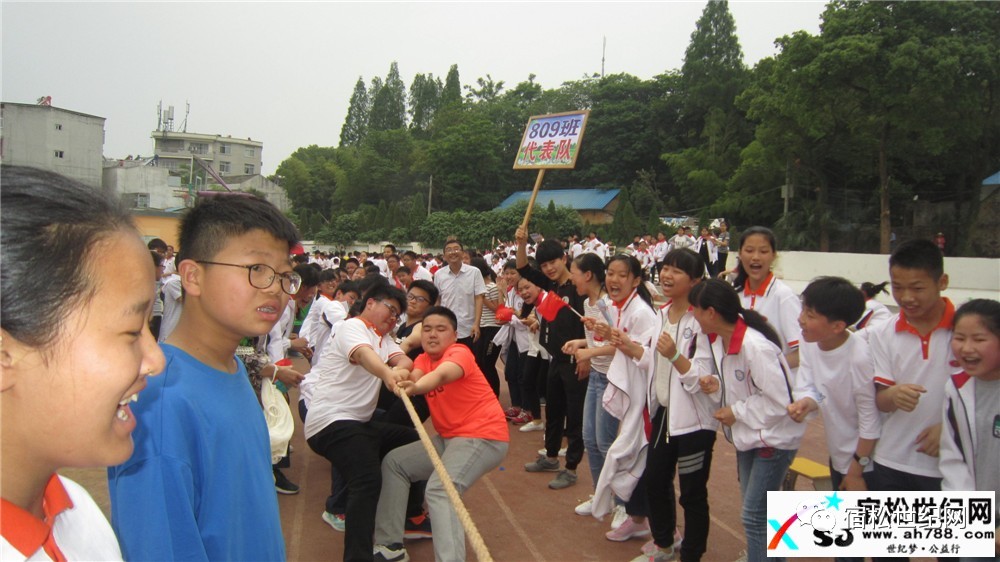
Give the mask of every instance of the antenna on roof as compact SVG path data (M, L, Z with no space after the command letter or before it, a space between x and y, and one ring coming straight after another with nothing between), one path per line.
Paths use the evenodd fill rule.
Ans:
M182 131L186 134L186 130L188 118L190 111L190 105L188 101L186 99L186 108L184 120L182 124Z

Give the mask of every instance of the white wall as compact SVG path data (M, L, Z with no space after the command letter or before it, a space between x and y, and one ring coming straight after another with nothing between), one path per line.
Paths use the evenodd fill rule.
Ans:
M61 174L95 188L100 188L102 184L104 129L105 119L55 107L10 103L3 103L3 163L12 165L31 166ZM56 156L56 151L61 151L61 157Z
M780 252L774 267L776 275L781 278L796 292L801 292L813 278L825 275L834 275L846 278L859 285L865 281L879 283L889 280L888 255L869 254L804 252ZM956 306L972 298L987 298L1000 300L1000 260L985 258L963 258L945 257L945 272L949 278L949 288L942 294L954 302ZM896 307L890 295L879 295L878 300L887 305ZM729 259L729 267L735 266L735 255Z
M184 199L175 192L176 187L171 187L168 183L169 172L166 168L153 166L145 166L130 162L124 162L123 166L106 167L103 172L104 178L103 183L104 189L120 196L133 193L146 193L149 198L148 207L152 209L165 209L184 206Z

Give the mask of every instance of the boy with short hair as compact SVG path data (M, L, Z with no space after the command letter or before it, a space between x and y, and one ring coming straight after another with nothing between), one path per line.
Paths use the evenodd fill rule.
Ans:
M282 560L286 557L273 479L268 429L242 363L234 354L242 337L265 335L277 321L301 282L289 261L289 250L298 241L295 228L275 206L256 196L204 199L186 214L181 224L178 272L184 291L184 307L177 327L162 346L167 363L161 376L153 378L133 408L141 422L133 435L136 450L128 462L108 469L113 524L126 559Z
M385 283L375 283L356 306L364 307L360 315L343 321L320 355L319 361L309 375L312 395L305 423L305 435L310 449L329 460L343 477L347 485L346 525L343 558L347 560L372 560L376 505L381 487L380 471L381 457L392 448L415 441L418 437L413 428L373 420L381 383L391 389L408 376L413 364L395 342L391 334L406 303L405 293Z
M866 341L847 329L861 317L865 309L865 296L848 280L838 277L822 277L812 281L802 293L802 310L799 316L801 331L800 364L797 376L799 399L787 407L790 417L797 422L803 422L808 414L818 409L822 411L830 459L831 476L834 490L867 491L866 481L872 471L871 456L880 434L880 418L875 402L875 388L872 383L874 369Z
M580 318L583 313L584 297L578 294L569 272L565 251L557 240L544 240L538 246L535 257L541 271L530 267L527 255L527 230L519 226L515 235L517 243L516 262L519 275L544 291L552 290L574 310L577 315L564 308L553 321L540 320L539 341L551 356L547 380L545 420L545 455L539 455L537 460L524 465L527 472L558 472L556 478L549 482L550 489L563 489L576 483L576 469L583 457L584 448L582 437L583 410L590 369L590 361L574 362L574 357L561 352L567 341L584 338L584 328ZM560 471L558 454L564 435L567 440L566 466Z
M889 259L892 295L900 310L895 319L870 333L869 342L875 368L876 402L879 410L885 413L882 419L882 438L873 457L874 469L872 490L940 491L941 477L937 459L941 425L940 413L945 396L945 385L950 374L952 322L955 310L950 300L940 295L949 286L940 249L928 240L911 240L899 245Z

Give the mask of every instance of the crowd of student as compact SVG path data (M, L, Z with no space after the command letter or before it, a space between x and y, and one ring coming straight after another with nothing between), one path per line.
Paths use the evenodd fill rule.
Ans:
M819 276L799 296L772 273L778 242L767 227L746 228L732 250L739 257L732 283L715 277L730 246L726 225L695 240L682 229L672 239L639 237L623 254L612 253L598 238L530 241L526 229L517 229L513 242L481 256L450 239L439 257L420 256L386 245L382 256L289 256L297 242L295 227L261 198L239 196L201 200L181 221L178 253L155 241L145 248L126 210L101 194L48 172L4 166L2 181L2 516L2 559L184 559L281 560L285 555L276 495L299 491L272 462L267 427L254 389L265 383L299 388L299 410L309 448L331 462L331 489L322 519L344 534L344 560L407 560L403 539L431 536L436 560L465 560L464 532L400 399L405 393L437 432L432 440L460 494L505 459L511 422L522 431L545 430L545 447L523 469L554 474L547 487L558 490L578 484L577 469L586 453L594 495L575 509L578 515L615 515L606 537L611 542L650 537L635 560L700 560L709 536L708 480L718 430L736 451L748 561L766 560L766 491L779 489L813 411L822 410L834 485L845 490L1000 490L1000 302L978 298L956 307L940 294L949 285L940 250L930 240L902 242L889 258L889 283L900 312L893 314L872 298L887 286ZM108 466L111 526L83 488L55 473L61 466ZM295 353L311 361L306 376L283 363ZM511 407L503 410L497 359L501 359ZM683 526L675 509L674 476L678 477Z

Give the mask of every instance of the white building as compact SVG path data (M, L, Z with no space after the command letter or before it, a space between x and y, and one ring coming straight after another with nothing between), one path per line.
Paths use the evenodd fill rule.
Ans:
M0 158L3 164L34 167L58 173L96 188L102 188L103 149L105 136L104 128L105 118L46 105L1 102L0 107Z
M165 168L147 165L147 162L141 160L123 161L114 161L108 160L103 171L103 186L105 190L117 194L131 209L153 209L162 210L183 207L187 204L186 190L182 189L180 177L169 175L169 171Z
M154 143L154 153L158 166L174 171L188 169L192 164L192 155L197 156L211 165L221 176L234 175L252 175L261 173L263 143L249 138L243 139L226 136L162 130L157 130L150 133Z

